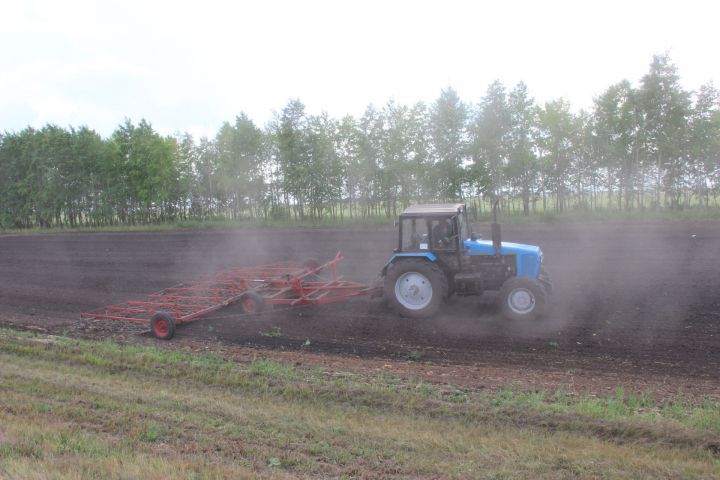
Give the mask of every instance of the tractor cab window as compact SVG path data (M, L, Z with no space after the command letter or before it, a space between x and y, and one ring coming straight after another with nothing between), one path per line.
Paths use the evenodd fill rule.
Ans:
M452 216L450 217L431 219L431 241L433 250L457 250L457 241L459 232L456 231L456 216Z
M427 222L424 218L406 218L401 220L402 237L401 240L401 247L403 251L423 250L427 250L430 248L429 243L429 234Z

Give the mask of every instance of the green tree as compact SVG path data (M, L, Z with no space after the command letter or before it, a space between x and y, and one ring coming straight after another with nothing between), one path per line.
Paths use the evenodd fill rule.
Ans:
M360 132L359 141L359 155L358 176L361 180L359 184L360 193L361 211L363 215L379 214L382 173L381 168L381 159L383 148L384 123L382 114L370 104L366 109L359 123Z
M468 150L468 135L466 125L468 115L467 108L452 87L448 87L433 104L430 111L430 128L433 151L433 164L432 171L436 175L428 175L433 181L426 186L428 192L439 199L448 200L457 200L463 198L463 188L465 181L464 163Z
M34 186L38 184L34 177L37 176L35 165L33 142L36 135L35 129L29 127L18 133L4 133L2 145L0 152L0 204L2 208L2 215L1 219L3 227L28 228L33 227L33 220L32 216L34 200L33 196Z
M362 131L359 123L353 116L347 115L340 121L338 126L337 139L337 150L338 160L344 168L344 187L349 214L352 217L362 215L357 205L363 197L363 193L368 188L363 186L368 183L368 175L361 154ZM342 216L343 209L340 210Z
M531 196L537 187L538 168L533 141L533 133L537 119L537 109L533 100L529 95L527 86L521 82L513 89L508 98L509 120L509 128L507 141L508 155L508 162L506 172L508 179L512 185L520 191L522 202L523 214L528 216L530 209Z
M691 115L689 129L689 141L691 152L690 172L694 191L698 198L709 208L711 191L716 195L720 189L720 92L710 83L700 87L695 100Z
M195 169L197 177L196 183L197 187L197 197L200 201L200 205L196 206L201 219L205 219L220 215L220 204L218 191L219 177L219 163L217 150L215 144L206 137L201 137L194 150Z
M381 112L381 127L378 132L381 146L378 166L379 182L378 180L379 193L386 216L397 216L399 206L406 206L414 199L421 195L425 171L423 167L427 161L427 107L420 102L411 108L389 101Z
M543 167L544 175L543 196L544 210L546 206L546 190L554 192L555 202L554 209L560 212L564 211L568 204L569 170L574 153L574 142L576 122L570 110L570 104L562 98L551 102L546 102L544 107L539 110L538 136L537 145Z
M502 83L496 80L488 88L485 95L481 100L472 119L470 129L470 152L473 163L472 175L476 190L483 194L489 194L496 198L500 198L505 184L504 171L508 155L508 138L510 129L511 115L508 105L506 90Z
M691 106L689 93L680 86L676 65L672 64L668 54L654 56L649 71L642 79L638 94L638 100L642 117L641 125L644 135L643 152L647 163L654 164L656 183L656 205L660 205L661 191L665 192L664 200L666 207L679 208L685 179L688 156L688 133L687 128Z
M324 113L318 116L310 116L308 123L307 139L309 150L309 164L308 169L310 173L307 180L307 191L306 196L310 210L311 219L316 220L322 217L325 210L329 211L332 216L336 217L338 213L337 207L341 202L343 192L342 188L345 182L345 170L340 161L338 150L340 141L338 122L329 118L328 114Z
M311 154L308 139L309 122L305 112L305 107L298 99L290 101L283 110L280 118L275 127L276 132L275 136L277 143L278 164L281 176L282 188L285 198L286 207L292 205L295 215L302 220L306 216L304 208L309 187L310 177L313 173L311 169Z
M227 122L222 125L215 139L215 146L218 157L218 169L219 183L218 187L228 199L231 217L236 220L244 210L252 214L252 204L262 195L263 183L262 163L263 141L263 132L242 112L235 120L235 124L231 125Z
M609 208L613 207L613 192L617 192L617 209L632 207L636 189L642 191L643 176L640 158L641 132L639 128L640 114L638 107L637 93L626 80L610 87L596 99L593 115L594 131L597 138L595 153L605 171L605 186L608 192ZM637 195L638 202L642 202L642 197Z
M179 176L176 163L177 146L174 139L161 137L152 127L150 123L143 119L136 126L128 119L116 129L112 136L116 157L113 174L122 204L119 208L121 221L126 221L131 224L170 220L174 214L172 193Z

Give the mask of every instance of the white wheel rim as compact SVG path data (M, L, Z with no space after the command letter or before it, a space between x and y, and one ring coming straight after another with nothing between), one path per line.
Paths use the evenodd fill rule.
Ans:
M395 286L395 296L398 302L404 307L410 310L421 310L431 303L433 293L432 285L429 279L421 273L415 272L406 272L397 279Z
M516 288L509 293L507 300L508 306L515 314L527 314L533 311L535 307L535 297L531 290L524 288Z

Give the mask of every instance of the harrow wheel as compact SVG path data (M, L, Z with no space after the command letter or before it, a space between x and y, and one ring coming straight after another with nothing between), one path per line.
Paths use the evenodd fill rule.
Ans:
M258 313L264 311L266 307L266 303L263 297L256 292L248 291L240 296L237 303L239 305L240 309L243 314L249 314Z
M164 312L158 312L151 318L150 325L152 333L158 339L165 340L169 340L175 335L175 320L171 314Z

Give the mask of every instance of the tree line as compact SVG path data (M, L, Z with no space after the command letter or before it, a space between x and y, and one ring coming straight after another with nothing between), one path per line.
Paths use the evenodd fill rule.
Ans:
M0 134L0 226L4 228L127 225L194 219L229 218L318 220L322 218L393 216L410 203L464 200L482 209L489 199L500 199L504 209L524 214L573 210L681 209L690 206L716 207L720 188L720 94L710 82L693 93L681 88L677 68L666 54L654 56L649 70L636 87L626 80L609 87L596 98L592 110L575 113L563 98L537 105L523 82L510 89L496 80L477 103L462 102L454 88L446 88L432 104L401 105L391 100L380 109L370 105L360 118L308 114L300 100L292 100L261 129L245 113L222 125L214 138L195 139L190 135L161 136L145 119L136 124L127 119L106 139L87 127L64 128L53 125Z

